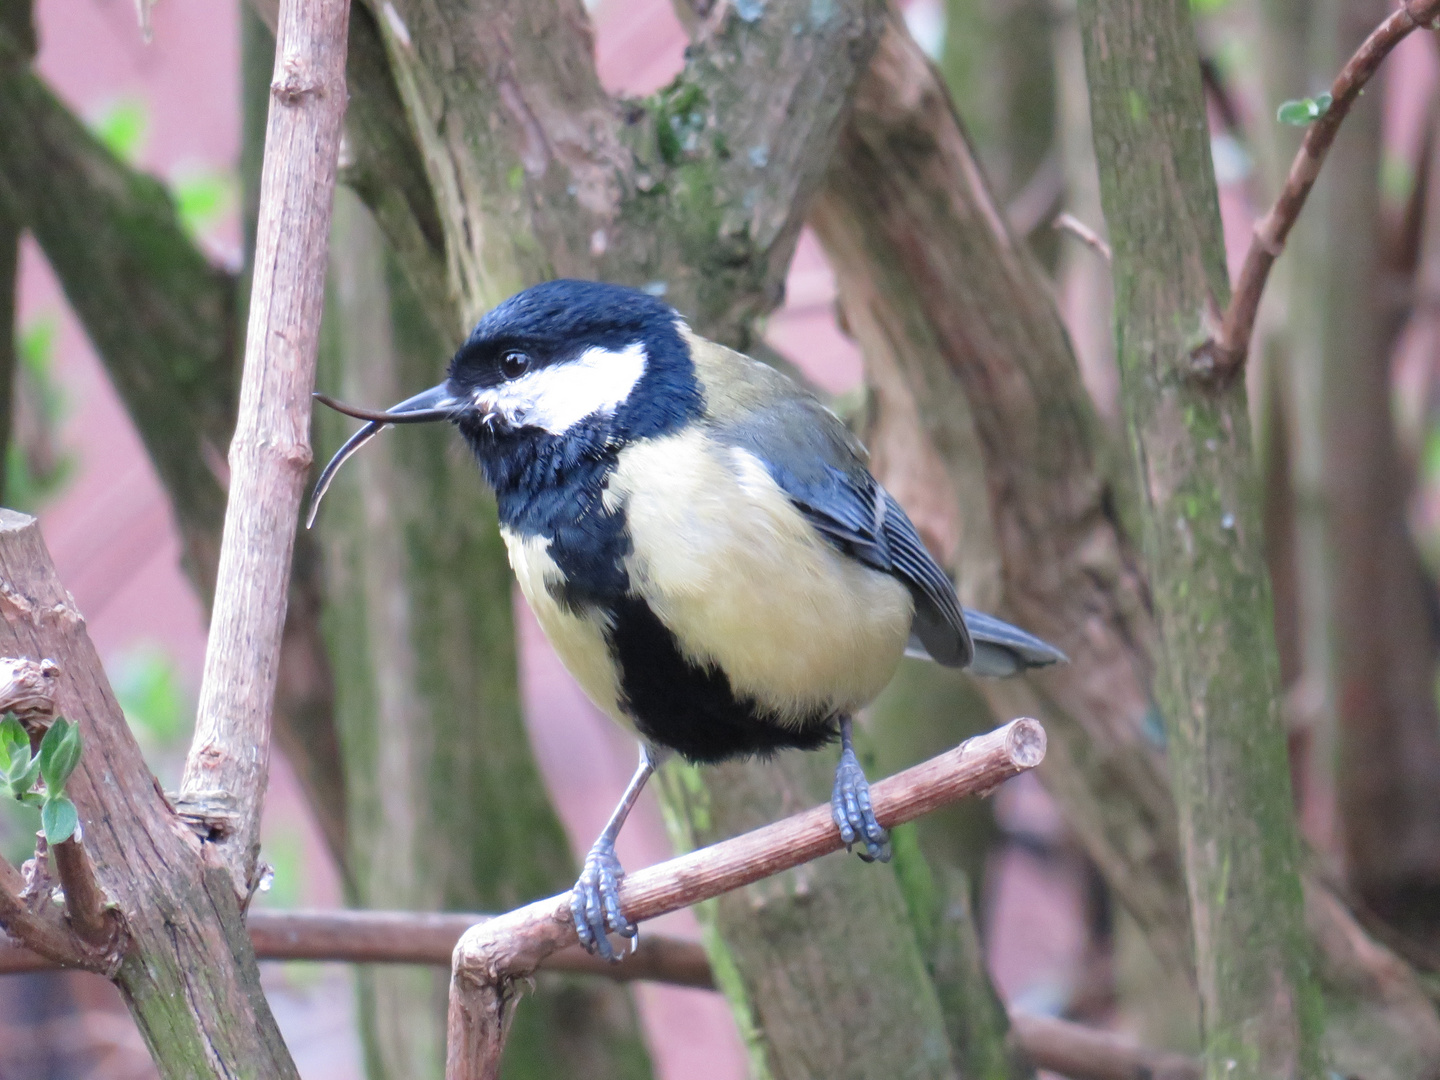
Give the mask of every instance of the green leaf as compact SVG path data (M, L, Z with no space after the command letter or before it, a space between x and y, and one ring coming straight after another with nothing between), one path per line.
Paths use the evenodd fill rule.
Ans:
M2 723L0 721L0 769L9 770L11 762L17 755L17 751L22 751L27 762L30 756L29 745L29 737L13 713L6 713Z
M42 740L39 757L41 770L47 789L53 797L62 793L65 784L78 762L81 751L79 728L62 718L57 718L53 723Z
M40 773L41 764L38 757L31 760L28 767L20 778L17 785L18 790L25 791L33 788Z
M1277 120L1281 123L1293 126L1306 126L1325 114L1333 102L1331 93L1325 92L1314 97L1287 101L1281 104L1277 111Z
M201 172L173 180L172 189L183 225L192 238L200 236L222 218L236 202L235 181L226 174Z
M28 791L18 796L19 801L26 805L38 808L42 807L45 801L45 796L37 792Z
M148 122L148 108L143 100L128 98L113 103L90 125L93 133L117 157L129 164L134 164L144 144Z
M54 845L71 838L79 824L78 812L73 802L63 796L56 798L47 798L41 808L42 826L48 843Z
M10 784L17 795L33 786L35 776L38 774L38 760L32 760L29 756L27 751L23 757L16 756L12 758L11 765L5 776L6 782Z

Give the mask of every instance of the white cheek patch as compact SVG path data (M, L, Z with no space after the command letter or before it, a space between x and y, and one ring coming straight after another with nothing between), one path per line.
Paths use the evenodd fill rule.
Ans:
M480 403L497 410L515 427L537 427L556 435L562 434L578 423L596 414L611 415L625 402L644 374L647 358L643 343L636 342L617 352L592 346L574 360L540 369L476 395Z

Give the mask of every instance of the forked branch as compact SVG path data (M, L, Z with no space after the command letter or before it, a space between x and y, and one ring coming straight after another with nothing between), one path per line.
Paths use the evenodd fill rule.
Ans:
M567 893L530 904L469 929L456 947L453 960L447 1056L447 1080L492 1080L497 1077L505 1035L512 1017L518 982L529 976L549 954L577 942ZM706 900L839 850L843 845L827 806L818 808L633 874L621 884L621 906L629 919L638 922ZM1045 732L1037 721L1021 718L872 786L871 793L877 819L892 828L968 795L987 793L1002 781L1038 765L1045 752Z
M1197 350L1194 357L1201 372L1224 384L1244 367L1259 306L1271 267L1278 258L1314 184L1340 126L1358 95L1389 53L1414 30L1440 26L1440 0L1408 0L1371 33L1338 74L1331 88L1329 106L1309 127L1289 171L1284 187L1274 205L1256 227L1229 305L1216 335Z

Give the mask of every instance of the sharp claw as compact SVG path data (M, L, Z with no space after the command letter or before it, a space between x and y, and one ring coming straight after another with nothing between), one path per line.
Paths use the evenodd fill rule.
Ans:
M843 751L837 769L832 801L832 818L848 851L857 842L863 843L865 850L857 853L863 861L888 861L890 857L888 833L878 822L874 815L869 793L868 783L852 749L847 746Z
M570 906L579 941L590 952L612 962L619 959L608 938L610 932L634 939L639 935L636 926L625 918L619 902L619 884L623 871L612 850L596 847L587 856L581 875L571 893Z

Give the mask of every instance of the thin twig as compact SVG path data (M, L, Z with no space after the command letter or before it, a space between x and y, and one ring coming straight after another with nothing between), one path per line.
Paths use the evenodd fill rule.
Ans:
M27 889L24 877L11 863L0 857L0 926L9 934L26 945L32 954L54 966L90 966L87 950L70 926L66 924L58 907L48 902L48 896L39 897L39 904L32 904L33 894Z
M238 813L233 833L214 841L240 895L249 894L258 848L258 826L267 773L272 713L297 516L312 456L309 440L311 401L327 260L327 243L346 90L345 67L349 0L281 3L262 180L253 283L237 425L229 456L231 479L195 735L186 764L182 795L203 800L216 791L233 796Z
M248 928L258 959L450 965L455 944L467 929L493 916L476 914L346 910L255 911L248 916ZM1058 1072L1074 1080L1191 1080L1201 1074L1194 1059L1137 1045L1117 1034L1100 1031L1070 1021L1011 1012L1012 1033L1020 1050L1036 1067ZM574 945L548 956L539 968L545 971L588 974L620 981L648 981L699 989L715 989L708 958L699 943L659 934L646 934L638 949L619 964L602 961ZM53 970L60 966L19 944L0 937L0 974Z
M1121 1035L1054 1018L1011 1012L1012 1031L1017 1043L1033 1065L1075 1080L1200 1080L1202 1070L1199 1061L1189 1056L1141 1047Z
M1052 221L1052 228L1072 234L1101 256L1108 265L1112 261L1113 255L1110 245L1096 232L1069 212L1062 212Z
M527 905L468 930L455 949L451 987L447 1067L448 1080L493 1080L497 1075L505 1034L512 1019L516 980L526 978L546 956L577 941L567 893ZM717 896L844 847L827 805L630 875L621 884L621 906L628 919L636 923ZM1036 766L1044 756L1046 734L1036 720L1019 719L872 786L871 795L876 817L886 827L896 826L962 797L987 792L1006 779Z
M65 897L65 904L71 926L85 943L104 951L111 946L120 930L119 920L97 880L91 860L81 841L73 836L49 848Z
M1342 121L1365 85L1388 54L1415 29L1433 26L1440 18L1440 0L1411 0L1378 25L1345 65L1330 88L1332 100L1325 112L1310 125L1291 167L1283 189L1272 208L1256 226L1233 295L1216 336L1195 351L1195 360L1201 372L1222 383L1234 377L1244 365L1266 281L1314 184Z

